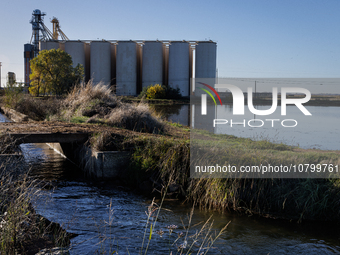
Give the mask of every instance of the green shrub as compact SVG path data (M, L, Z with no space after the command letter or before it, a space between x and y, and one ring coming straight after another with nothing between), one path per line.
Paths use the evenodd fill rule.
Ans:
M166 87L165 85L156 84L154 85L149 85L148 87L144 87L140 94L139 94L138 98L155 99L179 99L182 97L180 93L180 89L178 88L175 89L170 87Z
M167 99L178 99L182 98L180 91L181 90L177 87L176 89L169 87L167 87L166 96Z
M14 82L15 83L7 83L7 85L5 89L4 89L5 91L4 102L7 107L14 108L21 99L23 95L22 93L23 89L24 88L20 85L18 85Z
M149 99L161 99L165 98L166 94L166 87L159 84L156 84L152 86L149 86L146 92L146 98Z

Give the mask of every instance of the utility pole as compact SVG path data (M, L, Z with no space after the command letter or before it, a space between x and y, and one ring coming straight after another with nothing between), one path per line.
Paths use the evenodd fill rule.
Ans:
M257 98L256 89L256 79L255 82L255 98Z
M254 99L253 97L254 101L253 99L254 108L256 108L256 101L254 104L254 102L256 99L256 79L255 82L255 88ZM254 121L256 117L256 116L254 113Z
M2 62L0 62L0 89L1 87L1 72Z

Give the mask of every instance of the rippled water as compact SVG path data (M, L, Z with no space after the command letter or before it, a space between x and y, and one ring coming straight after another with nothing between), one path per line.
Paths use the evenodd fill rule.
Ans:
M147 218L145 212L151 203L150 199L123 188L115 186L105 187L100 183L95 184L81 178L81 174L72 174L75 166L45 145L24 145L25 149L36 156L28 159L35 165L33 173L41 178L53 181L55 188L53 192L49 190L44 191L48 199L43 199L36 205L38 212L50 219L65 225L69 231L80 235L72 240L71 254L93 254L102 250L109 251L112 244L122 254L128 254L126 249L132 254L137 254L141 246ZM340 236L336 226L326 226L315 224L298 224L237 215L233 213L221 213L196 209L192 221L192 226L200 222L205 222L212 214L214 223L213 231L218 231L226 224L231 221L225 234L215 243L214 247L208 254L340 254ZM188 215L191 209L188 205L184 205L177 201L166 201L160 214L156 229L161 229L167 233L166 226L173 224L178 225L177 233L185 230L182 226L182 220L187 227L188 221ZM161 236L154 233L148 254L169 254L168 247L168 234ZM201 225L190 229L189 234L193 234L200 229ZM113 212L110 217L110 201L112 205ZM109 238L103 243L103 237ZM175 239L173 233L172 243ZM178 240L178 245L182 243ZM171 246L173 251L175 246Z
M68 231L79 235L71 241L71 254L93 254L118 250L120 254L137 254L142 244L145 224L147 218L145 212L152 201L148 198L137 194L123 187L115 186L105 186L101 183L96 183L83 179L80 170L69 161L52 150L46 144L26 144L22 146L26 159L32 166L32 174L43 180L50 181L55 189L43 190L45 196L35 203L36 210L49 219L64 225ZM338 226L312 223L299 224L262 219L255 217L242 216L232 213L223 213L195 209L188 237L200 230L202 225L196 226L195 225L206 221L212 214L214 223L212 231L218 231L230 221L227 231L214 245L208 254L340 254L340 238ZM166 233L161 237L155 233L152 238L148 254L169 254L169 241L166 226L173 224L178 226L175 232L186 232L182 224L188 226L188 215L192 207L182 204L178 201L165 201L164 206L160 214L155 230L162 230ZM176 244L181 244L183 239L179 240L175 245L171 246L177 234L172 233L170 247L173 251ZM110 202L112 206L112 213L110 213ZM198 248L194 247L194 255ZM196 245L200 245L199 241Z
M9 122L9 121L4 115L0 114L0 122Z

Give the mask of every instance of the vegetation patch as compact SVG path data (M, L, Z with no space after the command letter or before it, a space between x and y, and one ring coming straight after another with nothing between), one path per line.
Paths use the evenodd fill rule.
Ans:
M221 178L191 179L189 170L190 162L190 148L188 139L162 136L152 138L137 138L132 162L129 169L128 182L134 186L149 183L156 191L168 186L167 193L187 200L202 207L224 211L231 210L273 218L280 218L298 221L313 220L340 221L340 179L247 179ZM223 162L227 162L233 165L258 165L264 162L274 165L278 164L315 163L332 162L339 165L339 153L335 152L306 150L269 142L255 141L249 139L223 135L223 143L218 143L221 139L220 135L204 135L205 132L199 132L201 136L201 143L208 149L213 149Z
M144 87L142 91L138 97L140 98L153 99L180 99L182 98L179 87L175 89L168 86L167 86L159 84L154 84L156 85L149 85L148 87Z
M89 140L90 147L96 150L101 151L122 151L131 149L132 144L128 141L132 141L123 136L124 135L115 134L108 132L103 132L95 134Z
M150 110L147 104L140 103L136 105L130 104L125 104L116 109L109 114L107 119L107 123L113 126L121 127L123 128L140 132L155 133L162 133L164 130L164 125L162 121L153 114Z
M94 116L101 117L105 116L110 110L118 106L120 103L116 96L113 93L110 87L103 84L104 83L99 83L95 85L90 81L86 84L80 84L76 86L68 93L66 97L63 101L64 103L59 115L55 116L56 119L60 119L68 121L75 117L81 117L83 116L90 117Z
M164 124L149 108L147 104L134 104L122 103L112 92L111 88L101 83L94 85L90 81L89 83L76 86L67 96L63 101L64 102L63 106L58 114L54 115L52 119L66 121L74 123L90 123L105 124L111 126L119 127L139 132L160 133L164 131Z
M71 124L72 123L81 123L79 124L83 123L86 123L89 118L90 117L82 116L77 116L70 119Z
M10 136L6 134L1 134L0 132L0 155L3 154L17 154L21 153L20 147L16 144Z
M23 95L21 99L13 108L17 111L26 115L31 119L36 120L34 121L39 121L47 119L47 120L52 116L58 113L62 103L62 99L55 97L46 97L37 99L32 97L28 95Z
M40 196L40 183L28 176L27 171L27 167L22 157L9 157L8 160L3 160L2 154L17 153L18 149L14 141L5 135L0 135L0 178L1 182L0 189L0 254L34 254L43 248L51 248L57 246L64 246L69 245L69 240L70 236L66 231L62 229L60 225L49 221L36 213L31 203Z
M67 92L78 82L82 81L84 76L84 67L79 63L74 69L72 59L70 55L64 51L60 49L52 49L50 50L44 50L40 51L38 56L30 60L30 68L31 68L29 92L33 95L37 96L42 95L61 95Z
M7 83L7 85L4 91L3 103L6 107L13 108L21 101L23 96L22 92L23 90L22 86L18 86L15 82L11 83Z

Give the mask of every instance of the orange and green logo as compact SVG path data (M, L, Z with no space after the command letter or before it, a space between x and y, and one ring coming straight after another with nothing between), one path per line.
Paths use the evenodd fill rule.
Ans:
M219 100L221 106L223 105L220 97L216 90L214 88L207 84L206 83L198 82L200 84L208 88L212 91L213 91L215 95L216 95ZM216 101L214 97L211 93L211 92L204 88L197 87L207 93L213 100L216 106L217 106L217 105Z

